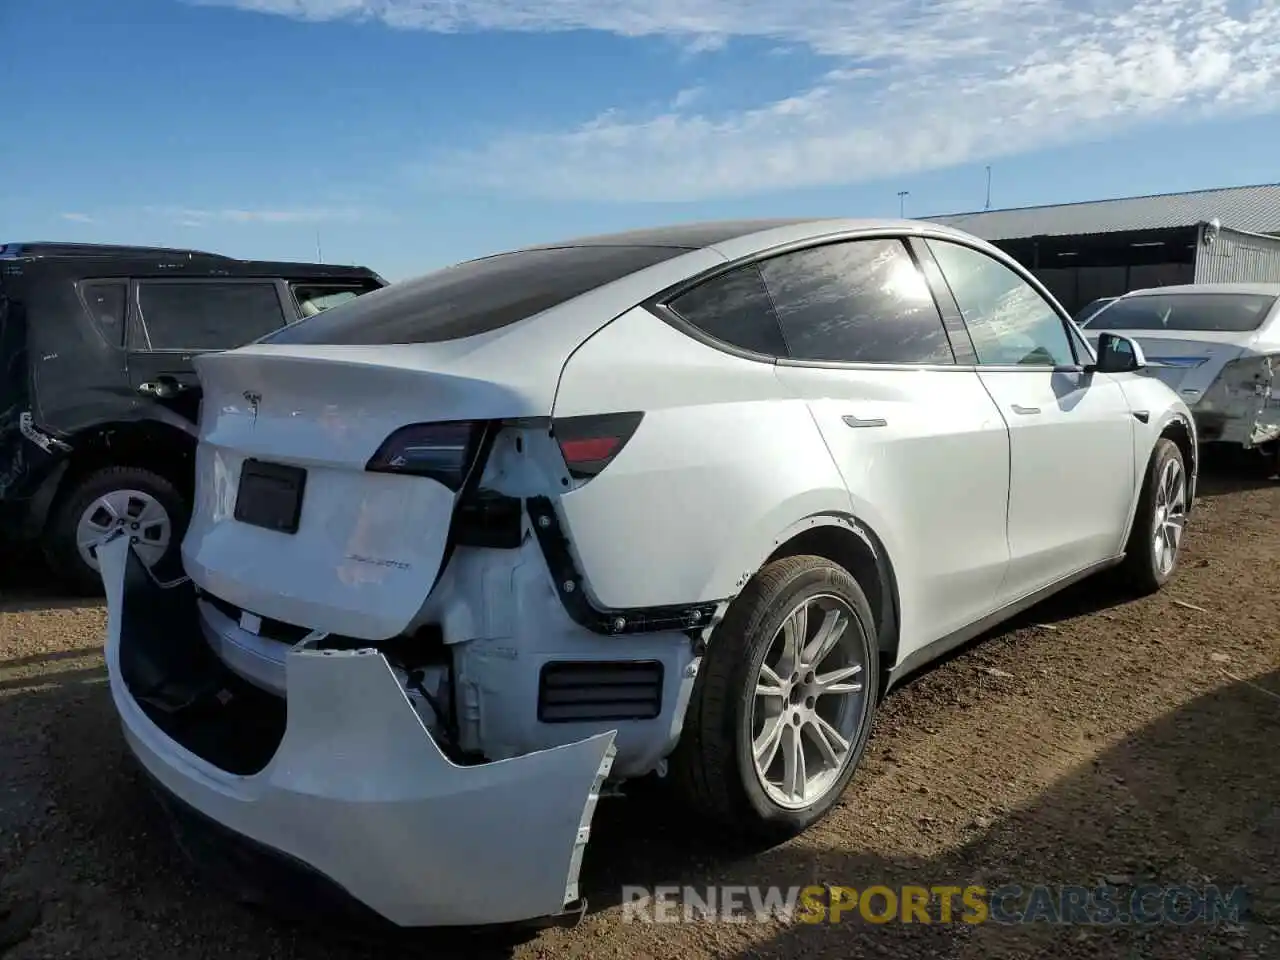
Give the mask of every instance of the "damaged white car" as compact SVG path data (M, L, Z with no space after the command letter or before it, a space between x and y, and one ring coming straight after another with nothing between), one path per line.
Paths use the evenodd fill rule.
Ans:
M1188 409L1161 381L1141 375L1141 348L1107 335L1097 356L1042 286L999 250L955 230L901 220L702 223L580 240L479 259L370 293L243 348L196 359L203 392L195 510L182 550L187 579L161 584L134 555L126 527L98 548L109 607L107 667L127 742L176 816L189 850L233 868L247 890L306 882L311 905L329 893L397 926L482 925L580 910L577 876L597 799L609 784L658 773L716 826L771 839L793 835L828 813L855 771L881 694L909 671L1068 584L1113 566L1139 591L1158 590L1173 574L1196 483L1196 435Z
M1082 325L1090 338L1103 331L1122 334L1139 342L1153 373L1177 391L1191 408L1202 443L1223 443L1270 453L1280 461L1280 284L1242 283L1213 283L1138 290L1112 301Z

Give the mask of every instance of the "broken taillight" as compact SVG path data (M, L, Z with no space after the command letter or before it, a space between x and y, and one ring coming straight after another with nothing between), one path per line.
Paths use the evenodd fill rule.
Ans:
M552 432L571 475L578 480L597 476L620 452L635 432L643 416L641 412L619 413L558 418L552 421Z
M455 492L461 489L476 458L484 431L484 423L472 421L412 424L398 429L387 438L366 465L367 471L405 474L433 479Z

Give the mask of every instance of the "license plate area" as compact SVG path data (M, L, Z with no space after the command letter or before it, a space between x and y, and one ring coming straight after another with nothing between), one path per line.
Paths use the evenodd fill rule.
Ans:
M305 469L252 459L247 459L242 466L233 516L237 521L288 534L298 532L306 477Z

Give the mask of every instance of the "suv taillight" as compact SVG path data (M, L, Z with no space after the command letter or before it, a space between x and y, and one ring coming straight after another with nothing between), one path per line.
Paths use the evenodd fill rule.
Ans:
M552 421L552 432L571 475L579 480L597 476L619 453L635 432L643 416L641 412L620 413L559 418Z
M373 472L405 474L433 479L455 492L461 489L475 461L485 430L484 422L468 421L414 424L399 428L387 438L366 465L367 470Z

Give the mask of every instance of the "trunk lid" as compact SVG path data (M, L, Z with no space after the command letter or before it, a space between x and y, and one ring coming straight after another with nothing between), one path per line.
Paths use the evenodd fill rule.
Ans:
M402 633L424 603L440 568L457 495L449 484L428 476L368 471L365 466L395 432L411 424L548 416L564 353L554 350L522 355L520 364L507 363L492 347L499 336L468 341L396 346L314 346L261 344L196 360L204 392L195 502L182 553L187 572L199 587L252 614L303 627L374 641Z

